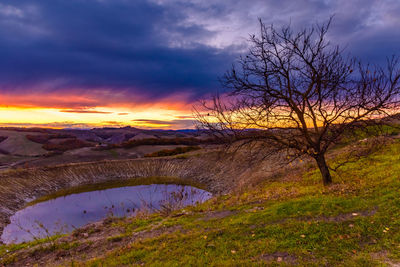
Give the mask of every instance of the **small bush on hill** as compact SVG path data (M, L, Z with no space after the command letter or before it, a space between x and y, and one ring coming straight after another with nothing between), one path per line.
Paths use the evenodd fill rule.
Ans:
M111 135L113 134L105 133L96 133L98 132L94 133L99 137L103 139L107 139L113 136Z
M26 135L26 138L31 141L36 143L43 144L47 144L49 140L54 139L60 139L69 138L73 139L76 138L75 136L67 134L47 134L45 135Z
M0 136L0 143L7 139L9 137L5 136Z
M149 138L147 139L133 140L122 143L121 146L124 148L130 148L142 145L187 145L191 146L200 144L200 140L193 138Z
M222 141L212 138L206 139L199 139L191 137L189 138L149 138L136 140L132 140L125 142L121 144L110 144L105 147L97 147L93 150L106 150L118 148L123 148L127 149L132 148L139 146L146 145L175 145L196 146L202 144L218 144Z
M49 139L47 135L26 135L26 138L31 141L36 143L43 144L47 143Z
M63 151L50 151L45 154L43 156L47 158L47 157L51 157L59 155L62 155L63 153Z
M0 149L0 154L6 155L10 155L10 152L7 151L3 149Z
M43 149L50 151L64 151L81 148L86 147L92 147L93 145L92 143L86 142L79 139L69 139L56 144L48 143L43 145Z
M148 154L145 155L145 157L160 157L176 155L185 153L201 149L199 146L189 146L187 147L178 147L174 149L167 150L163 150Z

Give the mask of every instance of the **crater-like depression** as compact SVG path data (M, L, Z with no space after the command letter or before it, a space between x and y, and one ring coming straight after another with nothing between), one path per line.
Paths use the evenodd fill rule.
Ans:
M189 205L194 205L205 201L211 197L211 193L193 186L173 184L150 184L146 185L124 186L114 188L93 190L85 192L81 189L76 193L71 193L64 195L45 198L40 201L36 201L29 204L24 208L15 213L10 219L11 223L4 228L1 239L5 244L18 243L49 237L58 234L62 234L70 232L89 223L98 221L111 216L117 217L134 216L139 212L144 212L165 211L182 208Z

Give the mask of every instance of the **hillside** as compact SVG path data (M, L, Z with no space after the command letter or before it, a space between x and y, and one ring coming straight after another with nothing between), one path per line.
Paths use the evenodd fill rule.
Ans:
M72 129L18 128L0 128L0 169L6 170L12 168L28 168L34 166L49 166L61 164L81 162L89 162L101 160L108 160L140 158L148 154L154 153L163 150L174 149L180 146L195 145L202 143L207 136L205 133L197 131L146 130L130 127L122 128L100 128L77 130Z
M41 144L36 143L32 142L26 138L27 132L22 132L7 130L0 130L0 136L8 137L4 141L0 142L0 148L3 152L11 154L17 156L36 156L44 154L46 151L42 148ZM27 133L30 134L38 134L36 133Z
M299 163L252 186L243 186L232 193L215 197L204 204L167 214L144 214L135 218L110 218L77 230L70 235L26 244L6 246L0 248L1 263L10 266L30 266L37 263L42 265L83 266L121 266L134 265L157 266L180 266L185 265L206 266L237 266L260 265L286 266L397 266L400 262L400 142L396 140L368 157L346 165L334 174L334 184L328 187L322 187L320 175L312 163Z

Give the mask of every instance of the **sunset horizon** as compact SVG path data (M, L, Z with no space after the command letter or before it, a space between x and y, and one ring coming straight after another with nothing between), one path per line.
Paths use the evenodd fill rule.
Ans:
M149 129L189 129L194 127L194 118L192 112L192 107L196 104L190 102L185 99L177 100L180 96L176 97L174 102L169 98L162 99L156 103L143 103L119 102L116 104L112 103L108 106L102 106L100 101L103 100L88 97L69 95L45 95L35 94L34 97L26 96L14 96L4 97L4 95L0 95L0 99L2 103L11 103L7 105L0 105L0 127L29 127L62 128L81 128L85 129L99 127L124 127L128 126ZM47 105L40 106L42 100L45 100ZM126 99L131 99L128 95Z
M320 4L287 2L280 4L265 3L256 0L251 9L242 0L230 6L221 2L212 3L191 1L184 3L180 1L159 1L151 0L132 3L124 1L89 1L76 3L43 1L34 3L27 0L16 2L8 0L0 3L0 58L0 126L68 128L121 127L126 126L167 129L193 128L194 121L192 108L198 101L224 89L219 80L236 60L248 50L248 36L259 34L258 20L280 27L292 23L296 28L325 22L334 14L329 40L346 48L346 52L374 64L383 64L385 56L390 56L397 52L396 41L400 40L400 35L396 28L399 22L396 12L398 5L380 4L369 4L360 10L357 4L335 3L323 0Z

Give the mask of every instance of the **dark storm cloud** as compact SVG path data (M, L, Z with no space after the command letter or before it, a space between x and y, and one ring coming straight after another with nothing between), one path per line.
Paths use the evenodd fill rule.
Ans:
M249 33L257 32L257 17L261 18L267 23L273 23L278 26L290 22L295 28L326 20L330 15L336 14L330 37L331 41L347 46L347 50L366 60L378 62L387 55L399 53L400 35L399 26L400 1L394 0L379 1L367 0L338 1L324 0L301 0L297 1L281 0L200 1L160 0L61 0L21 1L6 0L0 2L0 90L19 93L33 92L38 93L56 92L63 93L75 90L86 93L102 89L134 97L140 94L140 101L151 101L182 92L190 93L193 99L218 88L217 78L229 67L239 52L243 52L245 40Z
M0 33L1 37L0 48L0 84L3 90L16 90L25 91L28 87L40 91L61 91L70 89L93 88L101 88L140 93L145 95L160 97L184 90L194 90L201 93L216 87L217 73L221 73L229 63L228 54L220 52L213 48L198 44L189 49L170 46L164 29L178 31L188 36L205 34L205 30L196 26L183 27L177 26L181 16L155 4L144 1L42 1L38 2L30 1L2 1L0 8Z

